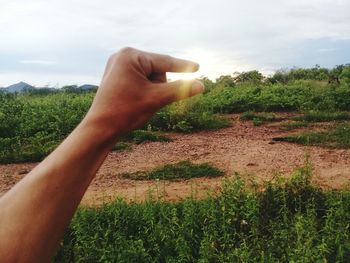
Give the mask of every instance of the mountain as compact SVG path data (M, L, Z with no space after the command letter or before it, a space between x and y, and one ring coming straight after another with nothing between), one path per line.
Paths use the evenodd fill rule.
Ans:
M86 84L79 86L78 89L83 90L93 90L98 88L98 86L89 84Z
M22 92L31 90L35 89L35 88L27 83L23 82L19 82L19 83L11 85L3 89L7 92L13 93L18 92Z
M0 87L0 91L11 93L19 93L29 91L41 93L48 93L61 91L61 89L60 88L46 87L41 88L37 88L29 84L22 81L18 83L11 85L7 87ZM90 84L83 84L85 85L78 86L74 85L68 86L63 87L63 89L69 87L74 91L80 92L83 91L91 91L95 90L99 87L98 86Z

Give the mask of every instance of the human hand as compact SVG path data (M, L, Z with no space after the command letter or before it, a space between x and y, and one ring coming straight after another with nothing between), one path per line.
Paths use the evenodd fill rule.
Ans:
M123 48L109 58L101 84L87 117L97 122L99 127L104 129L113 137L144 125L155 112L164 106L172 102L196 95L202 92L204 87L200 81L196 80L185 81L185 79L167 83L166 72L194 72L198 70L199 64L190 61L174 58L169 56L145 52L131 48Z

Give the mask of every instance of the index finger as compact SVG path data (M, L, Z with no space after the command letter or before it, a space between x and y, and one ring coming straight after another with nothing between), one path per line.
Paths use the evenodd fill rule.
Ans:
M198 70L199 68L199 64L195 62L188 60L180 59L172 57L172 56L153 53L148 53L152 68L153 73L154 72L160 73L169 72L194 72Z

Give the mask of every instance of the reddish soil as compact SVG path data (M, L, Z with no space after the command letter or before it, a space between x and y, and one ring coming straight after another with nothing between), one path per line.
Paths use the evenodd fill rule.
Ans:
M350 150L304 146L288 143L271 141L273 137L283 136L292 133L279 130L278 123L267 124L260 126L253 126L252 122L240 122L237 115L231 115L233 126L229 128L213 131L204 131L192 134L179 134L171 133L167 134L175 141L166 143L159 142L145 143L133 146L132 151L122 152L111 152L84 196L82 203L88 205L99 205L119 197L123 198L128 201L141 201L152 195L156 198L162 198L169 201L179 200L188 196L203 197L210 192L214 193L220 186L222 178L203 178L174 182L135 181L121 178L119 173L148 170L160 165L177 162L183 160L189 160L196 163L209 162L225 171L228 178L237 172L246 180L252 180L260 184L277 176L287 176L299 166L305 164L307 154L313 168L313 176L312 181L317 185L327 189L341 189L350 187ZM34 167L37 163L26 163L24 164L16 164L0 165L0 195L4 193ZM280 113L281 118L289 117L290 114Z

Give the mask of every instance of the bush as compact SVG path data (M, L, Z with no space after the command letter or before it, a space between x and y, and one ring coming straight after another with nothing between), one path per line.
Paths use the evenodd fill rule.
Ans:
M350 87L350 65L343 67L342 71L339 77L340 81L342 84L347 86Z
M350 234L349 230L350 212L350 193L337 191L324 192L310 185L310 169L306 166L296 171L291 180L283 183L269 183L262 192L244 190L244 183L237 177L224 181L221 193L218 197L211 197L201 200L190 198L177 203L168 203L153 200L143 203L126 204L123 200L119 200L99 208L80 208L76 214L56 256L54 262L293 262L346 262L350 256Z
M333 112L315 111L310 111L300 116L293 118L298 121L309 122L324 122L335 121L346 120L350 120L350 114L347 112Z
M258 113L257 113L249 111L248 112L244 112L240 117L240 119L244 121L248 120L252 120L254 125L257 126L268 122L272 122L276 120L277 120L277 116L273 113L264 113L266 112Z
M307 132L291 136L273 138L274 141L278 141L291 142L300 144L305 145L314 145L332 148L337 148L350 149L350 124L338 124L334 130L321 132Z
M165 136L158 132L154 132L142 130L136 130L131 133L132 141L138 144L149 141L153 142L157 141L162 142L168 142L172 141L172 139L166 136Z
M168 164L154 169L150 171L144 171L132 173L126 173L122 174L122 177L130 179L139 180L155 180L153 179L169 180L188 179L200 177L215 177L222 176L224 173L217 168L207 163L201 164L194 164L188 161L182 161L175 164Z

